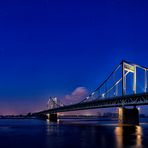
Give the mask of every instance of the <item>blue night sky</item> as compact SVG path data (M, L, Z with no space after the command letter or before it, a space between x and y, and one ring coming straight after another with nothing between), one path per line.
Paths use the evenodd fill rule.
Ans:
M68 0L56 0L52 1L48 0L1 0L0 3L0 114L16 114L39 110L46 107L49 96L57 96L60 98L72 93L77 87L84 87L88 92L94 90L123 59L148 67L148 2L145 0L108 0L84 1L76 0L72 1Z

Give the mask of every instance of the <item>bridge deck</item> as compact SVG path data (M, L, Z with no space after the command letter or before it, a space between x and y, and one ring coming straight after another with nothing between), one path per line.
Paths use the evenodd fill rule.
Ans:
M33 114L33 115L46 114L62 112L72 111L81 110L89 109L102 108L116 107L127 106L144 105L148 105L148 93L143 93L141 94L140 94L124 96L109 98L104 98L88 102L79 103L71 105L69 105L61 107L48 110L41 111Z

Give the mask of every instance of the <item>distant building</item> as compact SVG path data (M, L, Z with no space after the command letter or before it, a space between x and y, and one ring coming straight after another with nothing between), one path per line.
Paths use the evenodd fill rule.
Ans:
M107 112L102 115L105 117L117 118L118 117L118 113L115 113Z
M97 116L101 116L102 115L101 112L97 112Z

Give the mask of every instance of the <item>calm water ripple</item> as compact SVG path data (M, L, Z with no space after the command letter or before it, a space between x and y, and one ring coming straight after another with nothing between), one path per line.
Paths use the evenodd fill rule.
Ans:
M74 121L70 120L68 121L61 121L58 123L51 123L47 121L44 121L32 119L31 120L27 119L22 120L12 119L0 119L0 148L115 148L125 148L123 147L132 148L142 148L140 147L148 148L148 123L145 119L139 126L131 127L118 127L116 121L92 121L87 122L87 121Z

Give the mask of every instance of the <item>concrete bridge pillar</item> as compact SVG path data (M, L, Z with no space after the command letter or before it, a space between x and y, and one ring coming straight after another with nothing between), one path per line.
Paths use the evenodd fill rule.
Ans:
M49 121L53 122L57 122L57 114L53 113L52 114L48 114L48 117Z
M139 112L137 108L135 107L131 109L123 108L125 107L120 107L119 110L118 114L119 126L130 125L139 125Z

